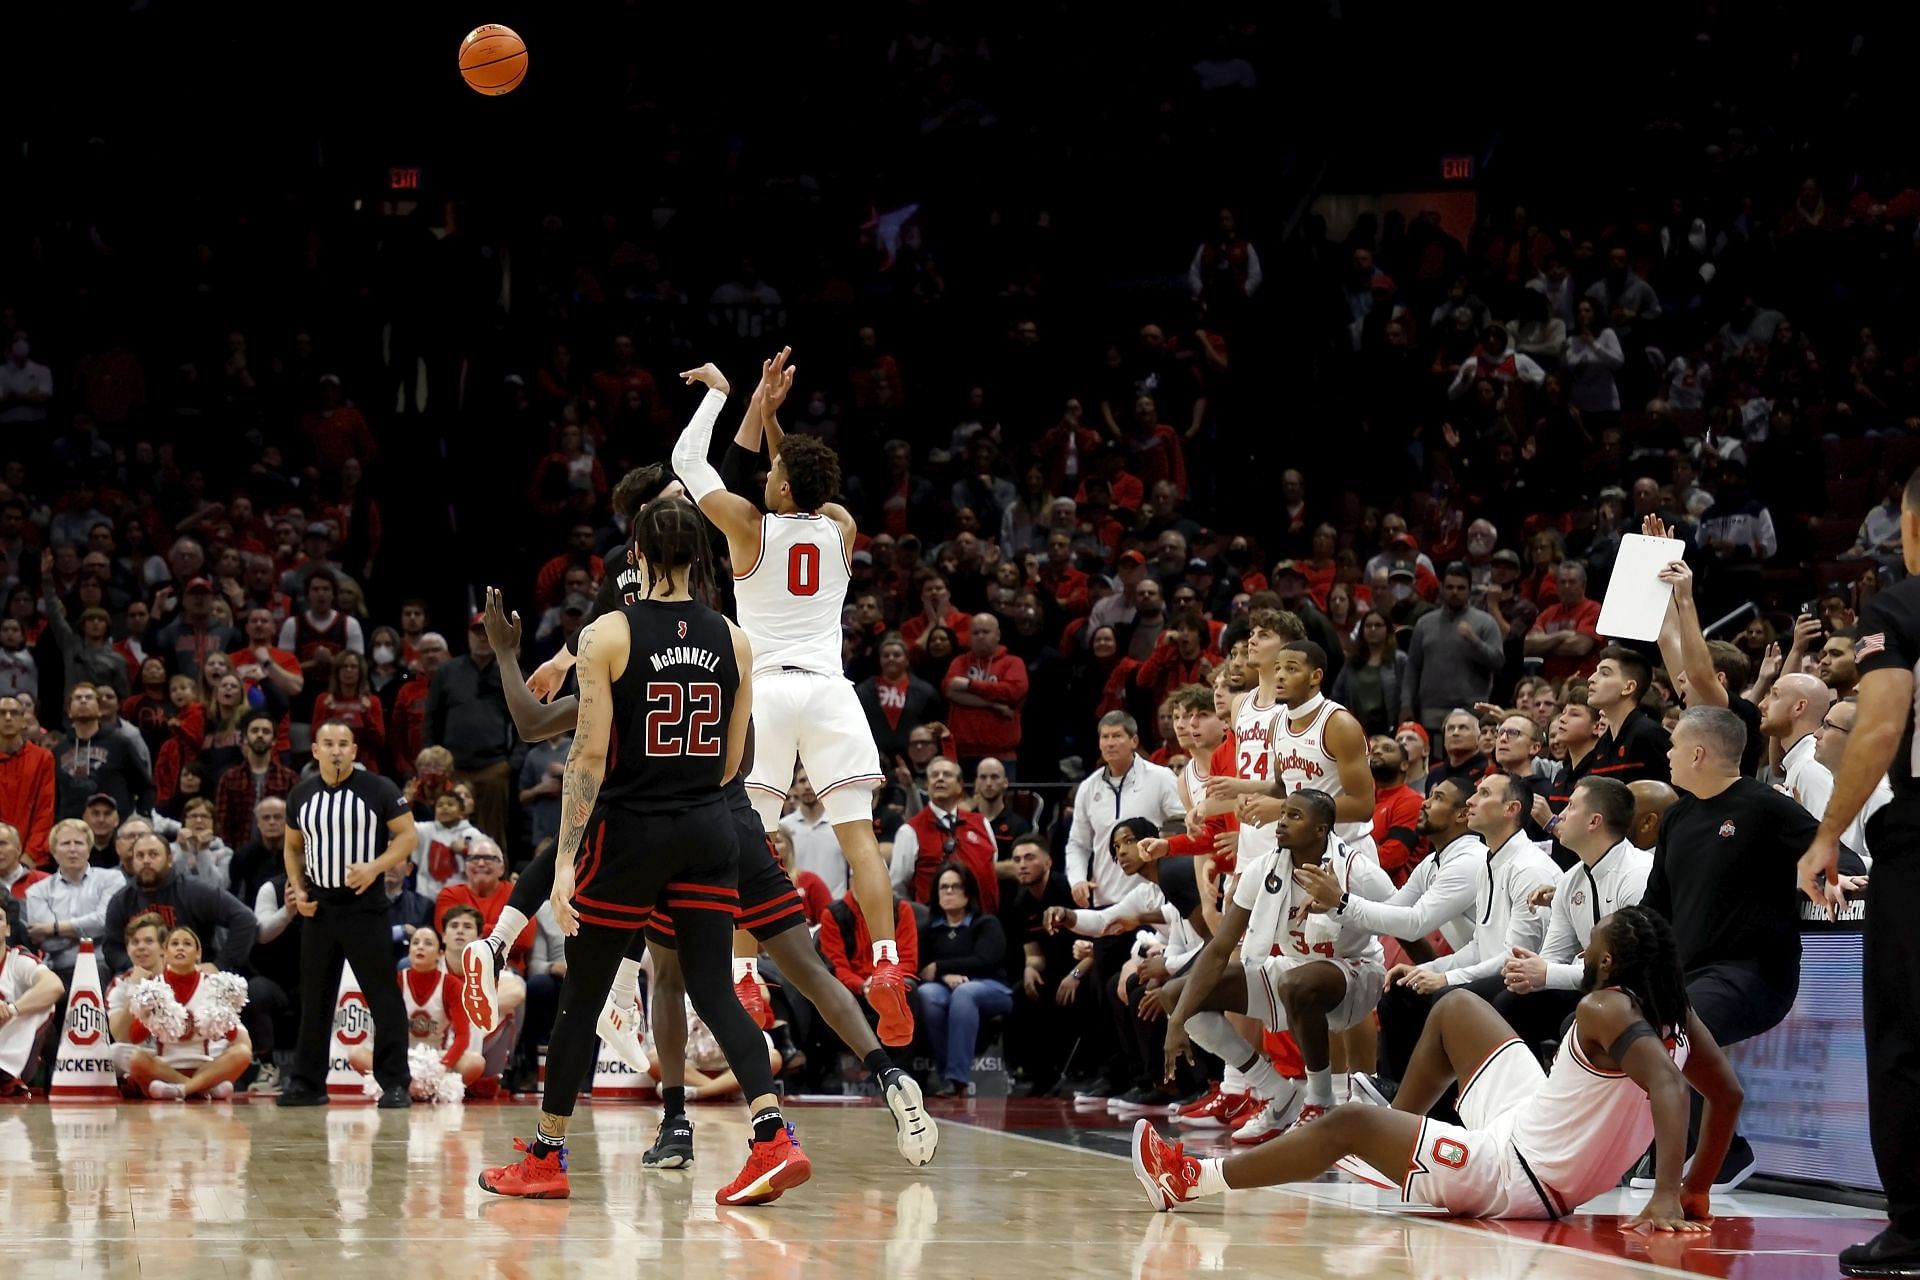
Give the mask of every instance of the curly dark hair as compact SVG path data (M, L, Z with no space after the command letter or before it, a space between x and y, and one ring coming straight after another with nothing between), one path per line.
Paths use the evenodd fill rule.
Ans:
M842 479L838 456L834 449L816 437L788 435L782 443L778 461L785 467L788 482L796 507L803 512L812 512L835 497L840 490Z
M1651 1025L1663 1033L1686 1030L1690 1006L1671 926L1661 915L1642 905L1622 907L1609 917L1607 927L1613 964L1611 981L1632 996Z

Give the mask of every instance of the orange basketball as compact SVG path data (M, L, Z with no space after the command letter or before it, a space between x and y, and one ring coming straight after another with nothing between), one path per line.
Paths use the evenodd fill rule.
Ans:
M525 44L513 30L502 25L488 24L476 28L462 40L459 54L460 71L467 84L477 92L489 95L503 95L518 87L527 73L528 56Z

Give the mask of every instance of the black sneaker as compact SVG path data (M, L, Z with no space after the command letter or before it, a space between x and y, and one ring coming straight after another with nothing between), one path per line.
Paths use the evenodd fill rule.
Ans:
M1866 1277L1920 1277L1920 1240L1905 1236L1890 1227L1871 1240L1850 1246L1839 1254L1839 1269L1843 1275Z
M1711 1186L1712 1194L1718 1195L1728 1193L1736 1189L1757 1172L1757 1163L1750 1144L1737 1136Z
M643 1154L643 1166L655 1168L676 1169L689 1167L694 1162L693 1124L685 1114L663 1117L654 1144Z
M382 1093L377 1103L378 1109L408 1109L413 1105L409 1085L401 1084L386 1088Z
M280 1107L315 1107L328 1105L329 1099L326 1092L304 1083L290 1083L284 1085L275 1103Z

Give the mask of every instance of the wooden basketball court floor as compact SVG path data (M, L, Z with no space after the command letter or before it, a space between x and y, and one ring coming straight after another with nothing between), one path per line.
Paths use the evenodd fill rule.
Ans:
M501 1201L475 1186L478 1169L510 1159L513 1137L530 1135L536 1109L526 1102L380 1112L362 1104L283 1112L264 1100L208 1104L0 1106L0 1277L328 1277L332 1280L659 1275L740 1280L1131 1277L1176 1279L1199 1273L1295 1277L1584 1280L1687 1272L1751 1280L1833 1277L1837 1249L1872 1234L1885 1219L1850 1207L1745 1193L1722 1198L1714 1234L1689 1238L1622 1236L1616 1226L1642 1196L1618 1191L1563 1223L1452 1223L1388 1204L1388 1195L1340 1179L1233 1195L1165 1215L1149 1211L1124 1156L1129 1123L1055 1103L981 1099L931 1104L944 1124L939 1158L918 1171L897 1158L888 1113L874 1104L790 1106L815 1178L770 1207L720 1210L712 1197L744 1157L745 1122L737 1106L695 1106L697 1165L688 1172L647 1171L639 1164L659 1118L655 1107L582 1104L572 1134L572 1200L552 1202Z

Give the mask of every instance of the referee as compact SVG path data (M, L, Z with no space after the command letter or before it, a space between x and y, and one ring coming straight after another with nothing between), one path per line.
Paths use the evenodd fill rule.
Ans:
M1918 470L1905 486L1900 518L1906 580L1874 596L1861 612L1855 653L1860 672L1857 713L1817 835L1799 865L1800 888L1832 913L1845 899L1839 883L1839 840L1883 776L1890 782L1894 798L1868 821L1866 838L1877 856L1872 871L1872 902L1865 920L1863 1005L1871 1145L1888 1202L1890 1226L1873 1239L1841 1251L1840 1270L1852 1276L1920 1275L1920 935L1909 924L1920 911L1920 776L1911 721L1920 653L1920 474Z
M379 1108L410 1107L407 1018L394 975L387 898L380 888L386 870L410 861L417 840L410 809L391 780L352 767L357 751L351 728L340 720L328 720L317 729L311 750L319 772L299 782L288 796L285 847L288 903L309 920L302 932L300 955L301 1016L295 1058L279 1106L315 1106L327 1103L328 1054L342 959L351 964L373 1018L374 1076L382 1088Z

